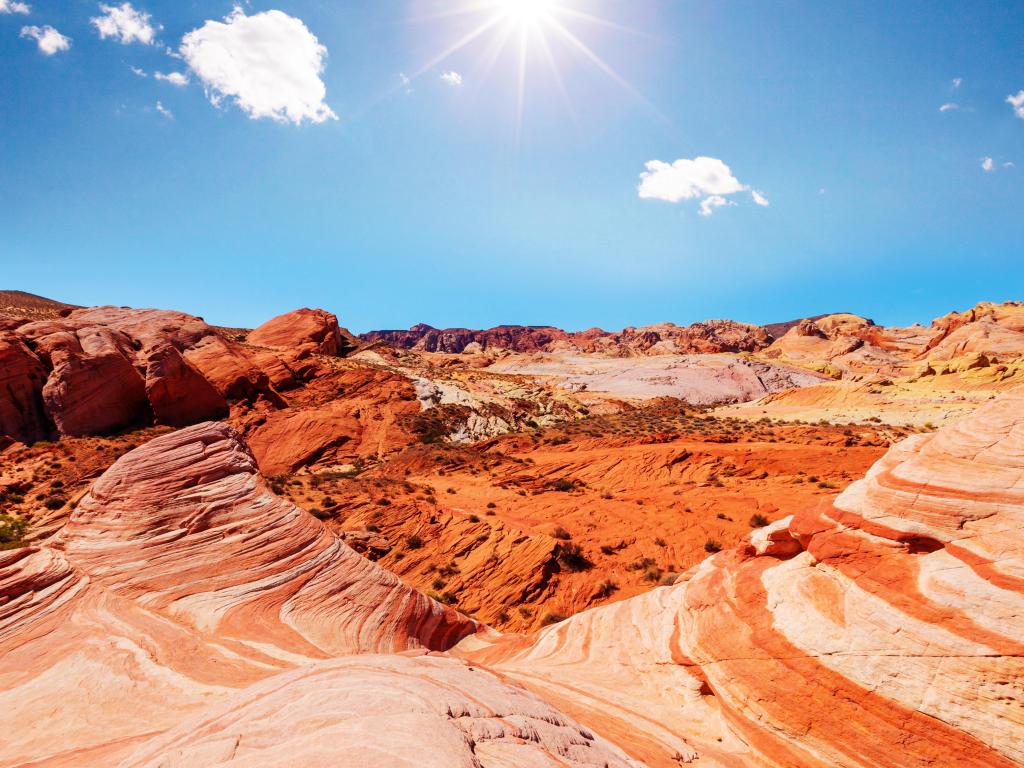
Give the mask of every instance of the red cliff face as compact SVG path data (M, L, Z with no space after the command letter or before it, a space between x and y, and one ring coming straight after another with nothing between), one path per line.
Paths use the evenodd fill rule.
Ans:
M666 324L641 328L628 328L616 334L595 329L574 333L548 326L500 326L486 330L454 329L439 330L422 324L405 331L374 331L360 336L365 341L382 341L402 349L457 354L467 351L494 350L525 352L573 351L616 355L679 354L754 351L762 349L772 342L764 329L730 321L708 321L684 327Z
M0 344L7 397L0 398L0 433L27 442L58 436L79 436L104 433L152 423L180 426L227 415L227 398L240 396L277 398L266 375L255 366L240 347L222 338L200 319L177 312L100 307L73 311L59 319L17 323L15 328L4 332ZM240 362L232 370L226 363L232 356ZM216 346L216 356L203 353Z

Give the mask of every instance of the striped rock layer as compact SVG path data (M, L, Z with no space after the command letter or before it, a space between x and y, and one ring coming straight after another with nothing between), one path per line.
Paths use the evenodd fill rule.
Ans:
M468 654L526 685L652 766L673 766L700 758L700 765L807 767L817 766L996 767L1024 764L1024 392L1017 390L939 433L915 436L894 447L866 476L826 507L794 515L755 535L747 550L720 553L705 561L674 586L578 615L531 638L507 638Z

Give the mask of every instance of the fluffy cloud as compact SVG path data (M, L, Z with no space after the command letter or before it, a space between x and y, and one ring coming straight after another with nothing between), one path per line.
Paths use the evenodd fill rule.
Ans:
M22 38L32 39L36 41L40 51L47 56L51 56L57 53L69 50L71 46L71 39L65 36L51 26L47 25L42 27L36 26L27 26L22 28L20 34Z
M734 206L736 204L719 195L713 195L704 199L701 203L699 209L699 215L706 217L711 216L716 208L727 206Z
M716 208L732 203L726 196L749 191L755 203L760 206L768 206L769 202L760 191L751 191L749 186L742 183L733 175L729 167L719 159L707 157L698 157L694 159L680 159L671 164L656 160L646 163L646 171L641 174L638 192L640 198L661 200L674 203L703 197L699 213L704 216L710 216Z
M117 40L123 44L138 42L148 45L154 42L157 30L152 26L150 14L136 10L131 4L126 2L118 6L99 4L100 11L103 15L89 19L91 24L96 27L101 39L111 38Z
M983 157L981 164L982 169L986 172L992 172L994 169L994 160L990 157Z
M951 111L959 110L959 105L955 103L946 103L940 106L939 111L943 113Z
M450 71L442 74L441 79L453 87L457 87L463 85L463 77L457 71Z
M168 109L159 101L157 101L155 108L158 113L167 119L172 120L174 119L173 113Z
M1016 95L1007 96L1006 102L1011 105L1017 117L1024 119L1024 90L1020 90Z
M18 2L14 0L0 0L0 14L21 14L26 15L30 13L31 7L27 4L22 2Z
M279 122L299 124L306 120L319 123L338 118L325 102L326 87L320 77L328 51L300 20L275 9L249 16L237 6L223 22L210 21L185 36L179 49L181 56L206 88L208 96L215 105L220 105L224 98L231 98L252 119L269 118Z
M175 86L180 87L186 86L190 81L187 76L179 72L164 73L158 72L154 72L154 78L159 81L167 82Z

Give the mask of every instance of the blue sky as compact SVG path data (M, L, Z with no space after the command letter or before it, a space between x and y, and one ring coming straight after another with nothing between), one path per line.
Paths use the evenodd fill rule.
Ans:
M1024 89L1024 2L691 2L687 0L566 0L546 13L603 61L606 70L540 16L524 22L501 0L251 1L236 12L232 22L268 21L263 30L314 37L325 50L320 74L308 60L280 63L298 38L230 37L255 71L271 78L238 90L218 69L219 26L233 13L232 2L135 1L131 10L148 14L153 38L140 41L135 27L93 24L109 14L85 0L35 0L29 12L0 13L0 284L82 304L109 303L182 309L222 324L251 325L297 306L323 306L354 330L432 325L484 327L501 323L552 324L574 329L725 317L764 323L831 311L854 311L889 324L923 320L985 300L1024 299L1024 120L1006 100ZM653 160L670 170L651 197L638 194L642 174ZM726 164L729 178L701 176L698 167L670 163L709 157ZM495 25L443 61L432 61L468 32L496 17ZM39 46L47 24L71 41L49 56ZM506 31L512 41L487 68L488 53ZM519 35L527 40L520 112ZM281 93L280 84L300 75L302 94ZM156 72L186 75L184 87L153 77ZM542 51L547 39L562 87ZM196 30L192 52L182 50L182 38ZM291 67L280 83L274 66Z

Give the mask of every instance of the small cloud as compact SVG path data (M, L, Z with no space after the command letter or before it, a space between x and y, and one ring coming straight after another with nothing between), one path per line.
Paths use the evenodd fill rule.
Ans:
M414 91L411 87L411 79L404 73L399 73L399 79L401 84L404 89L406 94L410 94Z
M740 182L725 163L718 159L709 157L698 157L693 159L679 159L672 163L654 160L645 164L646 169L641 175L637 190L640 198L660 200L672 203L702 198L699 213L703 216L710 216L716 208L735 204L726 196L749 191L755 203L760 206L767 206L769 202L762 193Z
M280 122L298 125L307 120L315 124L338 118L325 102L326 86L321 78L328 51L302 21L277 9L248 15L237 5L223 22L209 20L184 36L179 51L191 70L203 84L212 103L218 107L227 96L252 119L268 118Z
M90 23L97 29L101 39L113 38L123 44L137 42L148 45L154 42L157 30L152 26L150 14L136 10L131 4L126 2L117 7L100 3L99 8L103 15L91 18Z
M13 0L0 0L0 14L19 14L26 15L31 12L31 8L28 4L21 2L17 2Z
M1007 97L1006 102L1011 105L1017 117L1024 119L1024 90L1020 90L1016 95L1011 95Z
M170 110L163 106L161 102L157 100L155 107L156 111L165 118L169 120L174 120L174 115Z
M463 85L463 77L457 71L450 71L442 74L441 79L453 87L458 87Z
M942 113L959 110L959 104L955 103L946 103L940 106L939 111Z
M986 172L992 172L994 169L994 160L990 157L984 157L981 162L982 169Z
M704 217L709 217L713 214L715 209L726 206L735 206L736 204L719 195L713 195L706 198L701 202L698 214Z
M952 80L952 87L955 89L959 89L963 82L963 80L961 77L957 77Z
M130 66L132 73L138 77L143 78L147 78L148 76L147 72L140 68L134 66Z
M36 26L27 26L22 28L20 34L21 38L32 39L36 41L39 49L44 55L51 56L57 53L69 50L71 46L71 39L65 36L51 26L47 25L42 27Z
M183 87L189 84L189 78L184 74L177 72L173 72L165 74L157 71L154 75L155 80L166 82L178 87Z
M1003 167L1006 168L1014 168L1015 164L1011 161L1008 161L1003 163Z

